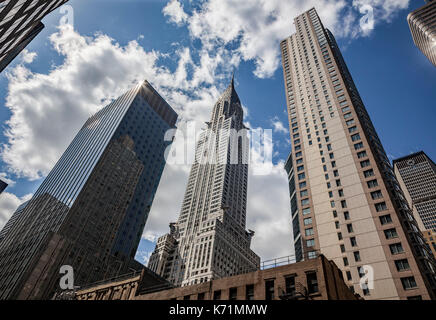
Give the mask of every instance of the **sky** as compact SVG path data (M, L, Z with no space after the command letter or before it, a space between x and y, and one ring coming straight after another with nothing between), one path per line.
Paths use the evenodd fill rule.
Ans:
M264 260L293 254L288 184L283 164L290 151L288 124L279 43L294 32L293 18L312 7L316 8L325 26L334 33L348 66L390 160L422 150L435 160L436 154L434 125L436 118L436 69L413 44L406 18L408 13L424 4L421 0L206 0L199 1L187 0L70 0L66 6L53 12L43 20L46 27L0 76L0 176L10 184L0 198L0 229L19 205L31 197L88 117L140 81L147 79L179 114L179 129L187 120L208 121L214 104L229 82L234 70L237 90L245 111L244 121L252 128L273 129L273 167L269 175L257 175L250 170L248 185L247 228L256 231L251 248ZM147 262L157 238L167 232L169 223L177 220L189 172L189 165L166 165L136 257L142 264ZM373 9L374 28L362 28L360 22L368 5Z

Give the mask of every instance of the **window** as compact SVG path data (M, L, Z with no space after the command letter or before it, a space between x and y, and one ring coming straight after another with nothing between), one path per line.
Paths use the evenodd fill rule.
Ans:
M307 225L305 226L312 224L312 218L305 218L304 221L304 225Z
M390 249L390 250L393 255L403 253L404 251L404 250L401 243L397 243L389 245Z
M185 295L187 296L184 296L183 300L190 300L190 295Z
M335 221L335 225L336 229L340 229L340 225L339 221Z
M344 266L348 266L349 265L347 257L343 257L343 260Z
M357 241L355 237L350 237L350 242L352 247L356 247L357 245Z
M357 127L355 126L353 126L348 129L350 134L351 133L352 133L357 131Z
M274 280L269 280L265 281L265 300L273 300L274 298Z
M385 235L386 239L390 239L397 238L398 236L398 235L395 228L391 228L391 229L384 230Z
M352 134L351 138L353 142L360 140L361 140L361 138L359 134L358 133L353 135Z
M295 276L288 276L286 277L285 278L285 286L286 294L293 295L295 295Z
M252 285L246 285L246 300L254 300L254 285L250 284Z
M337 233L338 239L338 240L342 240L343 239L342 234L341 232Z
M360 252L358 251L357 251L353 252L353 253L355 261L356 262L357 262L361 261Z
M387 210L387 206L385 202L383 202L375 204L376 211L379 212Z
M389 215L380 216L379 218L382 225L386 225L387 224L392 223L392 219L390 215L388 214Z
M314 233L313 228L307 228L309 229L305 229L305 235L308 236L314 235Z
M371 192L371 196L373 200L377 200L378 199L383 198L383 195L381 191L380 190L376 190L378 191Z
M220 300L221 298L221 290L217 290L215 291L214 292L213 299L216 300Z
M422 300L422 296L418 295L420 296L411 296L407 297L407 300Z
M229 300L237 300L237 289L235 286L234 288L230 288L229 291Z
M204 300L205 298L205 293L198 293L197 300Z
M363 148L363 144L364 143L360 142L356 144L354 144L354 148L355 150L359 150L359 149Z
M348 281L351 281L352 280L352 276L350 271L346 271L346 277Z
M400 260L396 260L395 263L397 270L400 272L408 270L410 270L410 266L407 259L402 259Z
M300 191L300 197L304 197L308 196L308 190L304 190Z
M306 241L306 246L309 247L314 247L315 245L315 241L314 239L310 239Z
M346 200L341 200L341 204L342 208L347 208L347 205Z
M311 213L311 208L306 208L302 210L303 215L307 215Z
M361 168L363 168L367 167L371 165L370 160L365 160L360 162Z
M340 197L344 197L344 193L342 189L341 189L337 191L339 192L338 193Z
M345 211L344 214L344 218L345 220L349 220L350 219L350 215L348 211Z
M368 188L373 188L378 186L378 184L377 180L372 180L367 182Z
M341 253L344 253L345 251L345 246L346 245L342 244L340 246Z
M362 152L358 152L357 155L359 159L367 157L367 155L366 151L360 151Z
M341 186L341 180L339 179L337 180L336 181L336 186L339 187Z
M367 178L373 176L374 176L374 172L373 169L369 169L371 170L364 171L364 175L366 179Z
M304 188L308 185L307 184L306 182L303 182L299 183L300 190L302 188Z
M416 288L417 286L416 282L414 276L410 277L401 278L401 280L404 290L408 290Z
M305 179L305 173L302 173L298 174L298 179L301 180Z
M302 207L303 206L309 205L310 202L309 199L305 199L301 200Z
M347 224L347 230L349 233L353 233L353 229L352 224Z
M306 274L307 283L308 293L310 294L319 292L318 291L318 285L317 276L315 272L311 272Z

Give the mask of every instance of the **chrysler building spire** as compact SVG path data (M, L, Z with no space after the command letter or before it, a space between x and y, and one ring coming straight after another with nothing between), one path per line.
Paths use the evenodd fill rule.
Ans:
M149 262L149 268L176 285L189 285L259 269L260 258L250 249L251 239L254 233L245 230L248 171L248 154L247 131L243 124L243 111L240 100L234 86L234 74L230 84L215 104L208 127L200 136L196 146L196 160L192 166L182 207L177 223L171 225L170 233L160 237Z

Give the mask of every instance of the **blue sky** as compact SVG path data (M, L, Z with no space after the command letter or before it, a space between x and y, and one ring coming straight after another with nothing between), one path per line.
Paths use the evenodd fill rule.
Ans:
M252 127L273 128L275 171L268 177L249 177L248 225L258 232L253 248L265 259L292 253L290 229L281 225L289 221L286 178L279 162L286 158L290 149L282 71L279 61L279 41L294 32L292 22L295 16L315 5L326 26L332 29L386 151L391 159L422 150L436 160L434 124L436 117L436 69L414 45L406 21L407 13L422 5L424 1L392 0L387 1L371 0L339 1L270 0L267 4L259 0L245 2L228 0L181 1L135 0L69 0L74 12L74 31L59 32L58 27L62 14L57 10L44 19L46 27L28 47L28 52L14 61L0 76L0 120L2 124L0 135L1 152L0 173L14 182L0 198L0 228L18 204L34 192L86 118L104 105L101 99L115 97L128 88L132 80L148 79L179 112L184 120L196 119L207 120L215 100L228 83L232 70L236 70L237 91L248 113L246 120ZM179 168L166 168L137 256L142 261L154 247L153 240L166 231L169 222L177 218L181 203L189 167ZM371 4L374 8L375 28L368 33L359 30L360 4ZM90 84L73 97L68 93L85 80ZM258 185L272 191L268 196ZM272 241L281 244L274 248L268 245ZM42 103L43 97L56 102ZM113 40L100 41L106 35ZM274 239L268 231L276 230ZM178 181L170 187L169 180ZM90 68L79 68L79 63Z

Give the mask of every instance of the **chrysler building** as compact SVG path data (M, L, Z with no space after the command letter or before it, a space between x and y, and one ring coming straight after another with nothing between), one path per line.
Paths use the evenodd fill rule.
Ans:
M243 111L240 100L234 88L234 78L213 108L211 121L206 123L207 127L200 135L195 152L195 160L192 166L178 222L170 224L170 233L160 237L148 264L149 268L177 286L191 285L259 269L260 259L250 248L251 239L255 232L245 230L246 214L249 145L246 128L243 123Z

